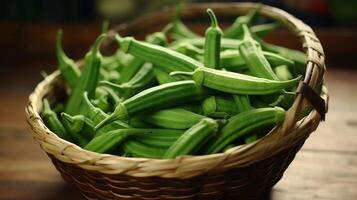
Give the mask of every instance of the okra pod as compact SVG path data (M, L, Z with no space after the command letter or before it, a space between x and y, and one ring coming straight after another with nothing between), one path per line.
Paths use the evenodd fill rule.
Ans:
M101 64L101 59L102 57L99 51L100 45L106 36L102 34L97 39L89 52L86 54L84 68L82 74L78 80L78 83L72 92L67 103L66 107L65 112L71 115L80 114L81 110L82 96L84 92L87 92L89 98L93 98L95 94L95 90L97 86L99 78L99 72Z
M66 55L62 47L62 38L63 32L64 31L60 30L57 32L56 43L56 54L59 66L58 67L64 79L71 89L73 90L75 87L81 74L81 73L75 62Z
M233 24L225 30L224 31L224 37L229 38L238 38L242 37L243 33L243 25L250 25L255 18L257 17L258 13L262 6L260 5L258 5L255 9L251 10L247 15L237 17Z
M278 80L267 59L266 59L258 42L254 40L247 26L243 25L244 38L243 39L242 43L238 46L239 52L242 56L249 69L253 75L262 78L264 78L272 80Z
M123 83L119 85L108 81L103 81L99 82L99 86L102 86L110 88L115 91L122 97L125 99L145 89L154 85L155 81L154 69L151 63L145 63L134 76L134 77L127 82Z
M198 67L203 66L203 64L187 56L170 49L156 45L145 42L139 41L131 37L127 37L123 38L118 35L114 36L120 45L120 47L123 51L132 55L147 62L153 63L155 67L157 65L167 69L169 71L174 71L178 70L185 71L192 71Z
M90 101L88 97L86 91L83 95L83 106L85 115L93 122L94 126L95 126L108 117L110 116L104 112L100 109L94 106ZM106 133L109 131L113 130L126 128L130 128L130 126L126 123L122 121L116 121L105 127L99 130L96 130L96 136Z
M203 101L202 103L202 107L204 115L209 116L211 116L218 112L219 113L237 114L238 113L238 109L233 99L226 98L215 96L211 96Z
M183 109L178 108L174 108L172 109L166 109L158 111L153 113L147 114L143 114L140 118L145 121L151 124L161 127L175 129L185 129L189 128L205 117Z
M194 81L190 80L186 81L179 81L165 84L153 87L145 90L124 101L123 103L119 103L112 114L96 126L97 130L107 124L116 120L126 120L132 116L144 112L162 109L171 107L181 105L185 103L199 100L203 98L206 94L206 90L197 85Z
M282 81L292 79L293 76L289 70L287 65L281 65L276 67L275 66L274 70L276 74L279 79L280 80L284 80Z
M229 119L227 124L222 128L218 135L214 140L212 144L210 145L205 153L210 154L217 153L223 150L223 148L237 139L244 136L254 130L258 128L266 127L266 126L279 124L284 121L285 117L285 111L281 108L276 107L272 108L266 108L254 109L238 114L234 116Z
M282 81L270 80L262 78L255 77L233 72L218 70L213 69L204 67L200 67L193 72L173 72L169 75L185 75L192 76L192 79L199 85L207 87L216 90L229 93L236 94L261 95L274 93L286 88L296 85L301 78L300 76L294 79L286 81Z
M147 158L151 158L158 159L162 158L166 151L166 149L148 145L146 144L141 143L137 141L131 140L124 142L122 149L123 148L124 151L129 153L129 154L134 156L136 157Z
M211 9L207 9L207 12L210 18L211 24L211 26L206 30L205 34L204 55L204 65L205 67L214 68L219 68L220 64L220 45L222 34L223 34L221 29L219 28L217 19L214 13Z
M261 38L265 36L277 28L281 26L281 23L277 22L273 22L273 23L262 24L253 26L250 27L252 33L257 36Z
M127 63L123 68L121 71L121 75L119 81L119 83L125 83L131 80L139 71L145 63L145 61L139 57L133 57L131 61L132 62ZM167 44L167 40L165 35L161 32L157 32L147 36L146 40L148 43L162 46L166 46Z
M95 152L100 153L108 153L112 151L120 145L123 141L127 139L127 137L137 134L143 134L150 133L146 130L142 129L143 130L133 129L120 129L116 130L110 131L104 135L101 135L93 138L84 148L84 149Z
M184 155L194 154L193 150L197 150L196 146L200 146L204 145L217 130L218 129L218 125L216 121L212 119L208 118L203 118L196 124L186 131L183 135L178 138L176 142L172 144L168 150L164 154L163 158L169 159L174 158L177 156Z
M45 99L47 98L43 99L43 105L41 114L42 118L44 121L46 126L52 131L59 136L59 137L68 141L72 141L72 139L71 137L64 127L61 122L58 118L56 113L52 110L49 103L47 99Z

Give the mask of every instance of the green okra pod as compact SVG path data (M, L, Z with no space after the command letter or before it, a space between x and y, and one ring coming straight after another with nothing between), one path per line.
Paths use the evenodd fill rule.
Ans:
M265 36L277 28L281 26L281 23L277 22L273 22L273 23L262 24L253 26L250 27L252 33L257 36L261 38Z
M275 125L279 124L283 122L285 118L285 111L281 108L275 107L273 108L266 108L254 109L238 114L234 116L229 119L227 124L223 127L216 137L213 142L208 148L205 153L210 154L217 153L223 150L225 146L226 146L239 138L244 136L248 134L252 131L257 129L271 125Z
M129 137L136 134L144 134L149 133L149 131L142 129L116 129L118 130L114 130L110 131L104 135L101 135L93 138L84 148L84 149L95 152L100 153L108 153L112 151L116 148L124 141Z
M193 72L172 72L171 75L185 75L192 76L192 78L197 84L216 90L229 93L236 94L259 95L269 94L277 92L285 88L288 88L297 84L301 77L286 81L282 81L270 80L262 78L255 77L233 72L218 70L213 69L204 67L200 67Z
M85 116L93 122L94 126L95 126L108 117L110 116L104 112L100 109L94 106L90 101L86 92L83 95L83 105ZM105 127L99 130L96 130L95 136L101 135L106 133L112 130L127 128L130 128L130 126L126 123L122 121L116 121Z
M133 77L127 82L123 83L119 85L111 82L105 81L103 81L99 82L99 86L109 87L110 88L115 91L122 97L125 99L145 89L154 85L156 81L155 80L154 69L151 63L145 63Z
M150 134L140 135L133 136L132 139L133 140L140 142L140 143L155 147L163 148L167 148L166 149L172 145L185 131L186 130L168 129L150 129Z
M204 115L209 116L214 116L215 113L219 113L236 114L238 113L238 109L233 99L225 98L217 96L212 96L210 97L205 99L202 103L202 108Z
M155 66L154 68L154 72L156 79L161 85L167 83L173 82L179 80L179 78L170 76L169 73L162 69L160 68L162 67Z
M257 40L260 44L263 50L270 51L278 54L287 59L294 61L296 67L300 73L304 73L306 69L307 63L307 56L302 52L297 50L291 49L285 47L279 46L272 44L270 44L260 39L256 38Z
M194 38L199 37L201 36L197 34L190 30L182 21L180 17L180 12L182 8L182 3L177 6L173 17L172 26L171 33L172 31L172 37L176 39L179 38Z
M224 37L229 38L238 38L242 37L243 33L243 25L250 25L257 16L258 14L258 12L261 8L263 6L259 4L256 8L252 10L246 15L237 17L233 24L225 30L224 31Z
M213 134L215 134L218 128L218 125L216 121L212 119L208 118L203 118L196 124L186 131L183 135L178 138L176 142L172 144L168 150L164 154L163 158L169 159L174 158L181 155L185 155L194 154L194 150L197 150L197 147L200 146L204 145Z
M187 43L192 44L192 45L201 49L205 48L204 47L205 42L205 38L203 37L199 37L201 38L189 38L177 40L176 41L171 43L171 46L176 46L181 44L179 43ZM237 49L237 48L240 44L243 41L239 39L221 38L221 50L230 49Z
M151 158L158 159L162 158L167 149L163 148L148 145L137 141L131 140L124 142L122 149L123 148L124 151L129 153L129 154L134 156L136 157L147 158Z
M78 80L78 83L72 92L67 103L66 107L65 112L71 115L80 114L81 110L82 96L84 92L87 92L89 97L90 98L94 97L96 88L99 80L99 72L101 64L101 59L102 57L99 51L100 45L106 36L105 34L101 34L97 39L89 52L86 54L84 68L82 74Z
M52 110L49 103L47 99L43 99L43 105L41 113L41 116L44 122L47 127L61 138L66 140L68 141L72 141L72 139L71 137L64 127L61 122L58 118L56 113Z
M118 120L126 120L132 116L140 113L172 107L199 100L205 97L206 91L191 80L185 81L179 81L165 84L153 87L145 90L139 93L119 104L111 115L97 125L96 128L97 130L102 127L113 121Z
M64 31L60 30L57 32L56 43L56 54L59 66L59 70L60 70L63 77L66 82L72 90L74 89L77 83L79 78L81 75L81 73L75 62L67 56L64 52L62 45L62 38L63 32Z
M284 80L282 81L292 79L293 76L289 70L288 66L286 65L282 65L275 67L274 70L276 74L279 79L280 80Z
M205 34L204 55L204 65L205 67L214 68L219 68L220 64L220 45L222 34L223 34L221 29L219 28L217 19L214 13L211 9L207 9L207 14L208 12L211 22L211 26L206 30Z
M237 111L239 111L236 113L239 113L251 110L252 108L249 97L248 95L233 95L233 98L235 103L237 107Z
M185 71L193 71L194 69L203 65L199 62L187 56L170 49L156 45L145 42L139 41L131 37L127 37L123 38L117 34L115 37L119 44L121 49L125 52L133 55L134 56L147 62L153 63L155 67L157 65L167 69L169 71L174 71L178 70Z
M153 113L147 114L143 114L140 118L146 122L161 127L175 129L186 129L197 123L200 119L204 118L204 116L199 115L195 113L179 108L175 108L171 109L166 109L158 111Z
M227 49L229 50L225 50L220 53L220 68L223 68L229 71L233 71L238 72L248 68L244 58L243 57L239 52L239 51L231 49ZM275 53L264 51L263 50L263 54L267 60L272 66L287 65L291 66L295 63L291 60L283 57Z
M254 40L247 26L243 25L244 38L243 39L242 43L238 46L239 52L242 56L251 73L255 76L272 80L278 80L278 79L271 67L270 63L268 61L264 55L262 50L261 47L258 42Z
M203 56L204 52L203 50L187 42L183 41L184 42L179 43L174 46L171 46L170 49L172 49L176 51L192 58L197 60L199 57Z
M71 116L65 113L61 113L62 121L65 128L68 132L70 132L72 137L74 141L82 147L84 147L94 135L94 127L92 122L84 116L82 115Z
M119 83L125 83L131 80L139 71L145 63L145 61L139 57L132 57L132 60L126 64L127 65L123 67L121 71L121 75L119 81ZM167 44L167 40L165 34L161 32L157 32L147 36L146 40L148 43L157 45L162 46L166 46Z

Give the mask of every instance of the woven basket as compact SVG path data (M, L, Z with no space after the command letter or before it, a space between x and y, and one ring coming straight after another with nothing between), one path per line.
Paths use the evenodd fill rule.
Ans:
M26 111L27 120L34 138L48 155L64 179L70 183L88 199L239 199L260 199L261 195L269 191L280 179L288 166L309 135L317 128L327 109L328 95L325 89L319 96L311 90L322 84L325 69L323 49L313 30L301 21L282 10L264 5L260 13L265 16L282 22L299 38L308 57L307 70L304 81L300 85L296 98L291 108L287 111L285 120L283 124L274 128L269 134L253 143L235 147L223 153L200 156L184 156L171 160L167 160L136 158L128 158L105 154L100 154L84 150L76 145L61 139L47 128L40 117L39 113L42 107L42 97L47 96L54 101L60 100L65 92L64 84L60 77L60 73L56 71L39 84L30 96ZM257 5L251 3L215 3L211 4L190 4L183 11L183 18L189 18L206 16L205 8L211 7L218 16L236 16L245 14ZM167 23L172 19L172 10L164 10L164 11L138 19L130 24L122 25L110 32L112 36L115 31L119 31L123 35L147 32L151 29L158 29L160 25ZM310 104L314 105L314 109L303 120L297 121L299 114Z

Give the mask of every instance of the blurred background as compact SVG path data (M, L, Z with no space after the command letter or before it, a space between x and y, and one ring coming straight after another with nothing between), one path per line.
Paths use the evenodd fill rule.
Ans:
M66 51L72 57L77 59L83 56L90 44L99 33L102 20L106 19L110 20L111 27L121 23L130 21L143 15L164 9L165 7L174 6L178 3L178 0L60 0L1 0L0 5L0 58L2 61L1 68L8 67L19 61L20 63L15 65L23 65L23 61L37 62L44 62L52 64L55 59L54 54L54 40L56 31L61 27L64 31L64 46ZM281 8L294 15L313 27L325 48L329 62L340 60L351 63L356 61L355 56L348 52L356 50L357 0L265 0L260 2ZM186 2L200 2L200 0L192 0ZM220 19L221 23L224 19ZM27 62L25 66L29 66Z

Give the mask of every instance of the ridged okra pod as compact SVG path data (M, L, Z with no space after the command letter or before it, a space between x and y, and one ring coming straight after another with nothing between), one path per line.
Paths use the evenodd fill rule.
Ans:
M258 5L255 9L251 10L247 15L237 17L233 24L225 30L224 31L224 37L229 38L238 38L242 37L243 33L243 25L250 25L252 22L257 16L258 12L261 8L261 5Z
M113 82L103 81L99 82L99 86L102 86L110 88L115 91L122 97L125 99L139 92L144 89L145 89L154 85L156 81L155 80L154 69L151 63L145 63L133 77L127 82L123 83L119 85L120 84L111 83Z
M66 140L68 141L72 141L72 139L71 137L64 127L61 122L58 118L56 113L52 110L49 103L47 99L43 99L43 105L42 109L41 116L44 122L47 127L61 138Z
M174 71L178 70L185 71L192 71L198 67L203 66L203 64L187 56L170 49L156 45L145 42L139 41L131 37L127 37L123 38L118 35L114 36L120 45L120 47L123 51L132 55L147 62L149 62L167 69L169 71Z
M62 40L63 32L64 31L60 30L57 32L56 43L56 54L59 66L58 67L64 79L71 89L73 90L75 87L81 74L81 73L75 62L67 56L64 52L62 45Z
M133 156L137 157L146 158L151 158L158 159L162 158L165 152L166 152L166 148L164 148L153 146L146 144L133 140L129 140L125 142L122 147L124 151L124 152L128 153Z
M203 118L196 124L186 131L183 135L178 138L176 142L171 145L164 155L163 158L169 159L174 158L177 156L184 155L194 154L193 150L197 150L197 146L201 146L205 144L216 132L218 128L218 125L216 121L212 119L208 118Z
M172 30L172 36L174 39L185 38L194 38L199 37L201 36L197 34L190 30L182 21L180 17L180 12L182 8L183 4L181 2L176 8L173 18L171 32Z
M219 68L220 64L220 45L222 34L223 34L221 29L219 28L217 19L214 13L211 9L207 9L207 12L210 18L211 24L211 26L206 30L205 35L204 56L204 65L205 67L214 68Z
M252 131L257 129L271 125L275 125L279 124L284 121L285 117L285 111L281 108L275 107L273 108L266 108L254 109L236 115L230 118L227 123L221 130L218 134L216 138L214 138L213 143L210 145L205 153L210 154L217 153L223 150L225 146L229 145L231 143L239 138L244 136L248 134Z
M90 50L85 56L84 67L82 74L78 80L78 83L72 92L67 103L66 107L65 112L71 115L80 114L81 110L82 96L84 92L88 92L88 97L93 98L95 94L95 90L97 86L99 78L99 71L100 69L102 56L99 51L100 45L106 36L107 35L103 34L99 36Z
M288 88L297 84L301 77L286 81L282 81L270 80L262 78L255 77L233 72L218 70L213 69L204 67L200 67L193 72L172 72L171 75L187 75L192 76L192 78L197 84L216 90L229 93L236 94L259 95L269 94L277 92L285 88Z
M166 128L177 129L185 129L189 128L198 122L201 119L205 117L184 109L178 108L174 108L172 109L166 109L158 111L153 113L147 114L143 114L140 118L145 121L154 125L155 125Z
M145 66L145 61L142 59L138 57L132 57L131 61L126 64L122 69L120 72L121 76L120 75L119 83L124 83L130 81L137 73L141 69L144 64ZM147 36L146 40L148 43L157 45L162 46L166 46L167 44L167 40L165 34L161 32L156 32L152 34L148 36Z
M62 122L66 130L71 133L71 135L73 139L79 146L84 147L94 135L94 127L93 125L85 116L81 115L71 116L65 113L62 113L61 116Z
M128 137L137 134L145 134L150 132L148 130L140 129L116 129L118 130L114 130L110 131L104 135L101 135L94 138L84 147L84 149L95 152L100 153L106 153L110 152L116 148Z
M94 106L90 101L88 97L86 91L83 95L83 106L85 115L93 122L94 126L95 126L108 117L110 116L104 112L100 109ZM109 131L115 130L117 129L130 128L130 126L124 122L122 121L116 121L107 126L102 128L103 129L96 130L95 136L96 136L107 133Z
M116 120L126 120L132 116L144 112L158 110L162 109L176 106L181 105L185 103L199 100L204 98L206 94L206 91L191 80L185 81L179 81L165 84L153 87L145 90L139 93L119 104L111 115L97 125L96 128L97 130L107 124Z
M265 36L277 28L281 26L281 23L277 22L273 22L273 23L262 24L253 26L250 27L251 31L254 35L259 37L261 38Z
M285 58L289 59L293 61L294 61L296 67L300 73L304 73L306 69L307 63L307 59L306 55L302 52L297 50L291 49L285 47L279 46L272 44L270 44L260 39L257 39L257 40L260 44L263 50L270 51L278 54Z
M230 71L240 71L248 68L244 58L243 57L239 52L239 51L231 49L227 49L229 50L225 50L220 53L220 68L223 68ZM275 53L264 51L263 50L263 54L268 61L272 66L286 65L293 66L294 62L291 60L283 57Z
M271 67L270 63L268 61L264 55L260 45L257 41L254 40L247 26L243 24L244 37L242 42L238 47L240 55L241 54L251 73L255 76L272 80L278 80L278 79Z
M217 96L211 96L203 101L202 104L203 113L207 116L216 116L215 114L219 113L236 114L238 113L238 109L237 106L233 100L234 99L225 98Z

